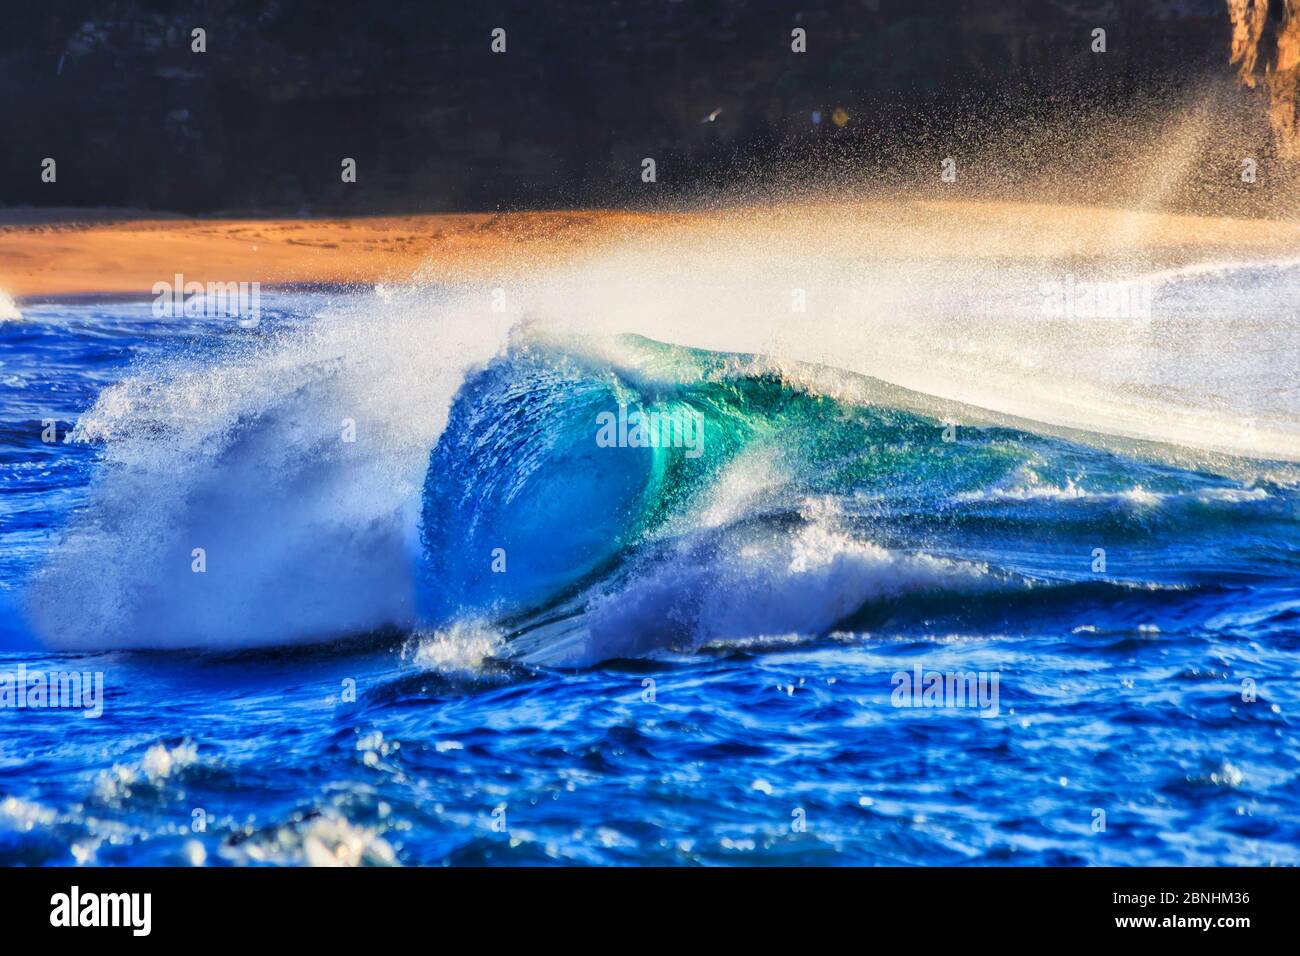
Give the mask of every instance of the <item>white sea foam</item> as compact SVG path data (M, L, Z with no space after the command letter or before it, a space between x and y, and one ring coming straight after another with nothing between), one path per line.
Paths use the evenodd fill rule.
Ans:
M959 501L1007 501L1011 502L1089 500L1122 502L1136 506L1158 506L1169 494L1152 491L1141 485L1115 490L1092 490L1084 488L1073 479L1066 479L1061 485L1043 482L1030 470L1022 469L1010 480L993 488L959 493L953 497Z
M1065 270L1048 251L1000 268L959 248L918 249L904 260L880 255L875 238L907 231L906 215L850 206L749 213L700 227L611 240L555 268L518 268L482 287L385 287L324 310L314 321L201 366L188 357L139 371L106 391L80 420L74 438L103 443L103 462L89 497L31 589L31 612L39 633L54 648L224 648L318 641L386 626L417 628L415 561L422 487L429 458L465 374L499 352L511 334L595 342L622 332L707 349L764 354L777 369L814 362L927 394L1053 425L1267 457L1300 459L1296 319L1287 302L1300 277L1285 261L1269 271L1252 262L1249 303L1239 283L1168 282L1149 319L1096 322L1043 318L1038 307L1038 285ZM787 541L765 554L745 553L712 565L696 584L713 591L709 575L732 575L735 595L696 620L702 633L717 631L728 614L737 632L759 626L762 606L769 626L821 627L846 603L935 569L924 561L845 544L827 564L797 569ZM704 525L726 523L781 481L772 461L741 460L701 514ZM1109 281L1151 273L1150 265L1112 264ZM1138 505L1158 501L1156 493L1136 487L1125 493ZM804 290L808 312L791 312L791 289ZM507 312L493 312L496 286L508 287ZM631 620L612 606L595 609L600 620ZM342 440L347 423L355 424L356 442Z
M223 859L236 864L305 865L315 867L399 866L396 851L384 836L380 827L353 823L335 809L331 808L318 815L295 819L289 823L253 835L236 843L223 844L219 852Z
M1268 500L1272 497L1264 488L1218 488L1206 489L1197 493L1196 497L1203 502L1218 502L1235 504L1252 501Z
M444 426L451 400L470 368L498 352L514 316L491 313L488 297L408 293L385 304L370 295L328 310L308 327L256 342L210 366L171 364L141 372L106 390L79 422L73 439L103 442L105 459L86 511L74 521L31 590L31 617L51 647L229 648L320 640L389 625L409 628L415 623L414 565L421 488L430 450ZM355 442L344 439L350 423L355 426ZM198 548L206 570L195 572Z
M0 800L0 832L7 831L26 832L49 826L57 820L57 813L43 805L12 796L7 796Z
M13 298L4 290L0 288L0 322L21 320L22 316Z
M157 787L197 763L199 758L197 746L191 742L185 741L172 748L161 742L150 746L138 763L115 763L111 769L100 772L95 781L95 795L101 802L112 803L129 798L134 789L143 786Z
M505 643L502 634L483 621L457 621L442 629L429 633L416 634L412 656L413 663L422 668L446 674L473 672L489 657L499 654Z
M1267 500L1271 497L1265 489L1257 487L1220 487L1195 490L1158 492L1137 484L1127 488L1105 490L1085 487L1070 477L1059 483L1045 482L1031 467L1022 466L997 485L988 488L957 493L953 498L960 502L1005 501L1010 502L1043 501L1083 501L1119 502L1136 507L1152 507L1176 499L1194 499L1204 504L1237 504Z
M614 657L634 657L662 649L688 650L710 643L824 633L866 604L927 592L979 592L1026 585L992 573L985 565L926 555L896 553L838 530L831 519L814 519L793 535L778 533L759 540L712 536L682 542L678 553L634 569L623 586L596 594L587 604L583 625L529 653L529 661L562 666L581 666Z

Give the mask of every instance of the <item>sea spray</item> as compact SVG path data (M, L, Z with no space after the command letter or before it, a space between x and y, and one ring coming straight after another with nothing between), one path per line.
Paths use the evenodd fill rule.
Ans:
M13 298L4 290L0 288L0 322L21 320L22 316Z
M470 369L498 352L516 315L482 317L471 294L455 297L426 292L383 303L374 296L347 298L317 315L311 325L239 338L206 361L162 358L105 390L78 422L73 443L99 445L106 463L91 489L89 507L70 522L58 547L27 593L31 620L48 645L68 649L115 646L228 648L303 642L417 624L414 565L418 562L418 491L453 397ZM204 550L204 573L195 573L194 549Z
M974 427L991 422L1122 452L1156 454L1133 440L1163 442L1167 461L1212 463L1216 474L1236 474L1244 465L1222 452L1274 459L1300 458L1292 303L1300 285L1294 258L1270 260L1261 252L1180 265L1136 256L1165 219L1094 209L1083 220L1029 207L907 206L878 202L809 209L794 204L666 226L652 241L630 234L608 240L559 266L514 272L508 311L496 313L490 285L400 287L309 306L303 322L230 338L209 357L170 355L134 367L80 416L72 446L95 445L102 458L84 510L74 513L26 596L37 633L57 648L266 646L446 623L447 603L492 601L491 587L516 589L523 606L550 598L621 556L647 529L681 519L684 500L662 495L644 511L641 490L696 463L644 449L601 450L594 441L595 414L633 400L647 408L682 387L710 386L718 393L702 405L709 436L698 462L709 462L735 422L762 422L749 410L790 403L786 382L843 402L822 414L841 417L858 404L890 409L889 423L870 422L864 445L900 457L938 441L943 419L955 422L952 456L983 448ZM544 492L514 504L555 573L534 589L516 586L528 566L511 550L509 568L470 595L416 573L427 554L427 481L456 459L441 437L473 374L510 349L571 368L592 400L578 417L569 471L542 469ZM1077 257L1091 255L1086 281L1152 283L1149 317L1043 316L1042 283L1086 280ZM532 434L554 438L554 417L519 407L499 436L505 448ZM525 486L508 468L448 488ZM740 417L717 413L738 388L751 406ZM420 600L432 592L445 601L436 620L424 620ZM1036 225L1033 256L1006 235ZM435 551L459 569L464 537ZM789 314L790 288L805 289L807 312ZM1290 465L1273 460L1257 468L1284 481ZM477 558L486 576L497 541L486 540ZM552 524L538 503L556 503L566 520ZM807 451L779 448L783 470ZM206 571L194 573L192 553L202 548ZM1045 483L1064 488L1070 475L1044 475ZM1128 486L1162 493L1144 477ZM1242 315L1225 323L1225 301ZM873 460L860 448L848 460Z

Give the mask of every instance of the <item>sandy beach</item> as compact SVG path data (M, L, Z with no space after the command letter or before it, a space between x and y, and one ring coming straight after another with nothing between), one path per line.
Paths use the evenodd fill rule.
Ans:
M0 212L0 287L17 299L108 293L147 294L154 283L180 273L195 281L257 281L265 284L368 283L406 279L422 266L437 278L466 277L505 254L560 255L578 244L618 229L648 223L650 218L631 213L549 212L458 214L306 220L205 220L105 216L84 210L42 210L37 215Z
M859 249L867 256L963 255L1000 259L1079 259L1128 253L1175 264L1229 249L1234 257L1300 252L1300 223L1006 201L872 200L680 213L586 210L315 219L196 219L148 217L76 209L0 212L0 288L18 300L97 294L148 294L153 284L183 272L187 280L279 284L401 282L416 276L435 281L486 277L508 264L538 266L562 261L607 244L676 232L715 242L754 239Z

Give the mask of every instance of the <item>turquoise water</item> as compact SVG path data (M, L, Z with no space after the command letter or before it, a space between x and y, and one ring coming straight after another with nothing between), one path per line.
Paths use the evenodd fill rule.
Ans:
M0 709L0 862L54 863L1240 864L1299 863L1300 494L1295 465L1035 424L945 402L861 376L838 375L829 389L821 369L625 336L597 349L579 340L432 329L419 308L388 323L356 324L350 296L266 296L261 324L152 318L147 303L33 305L0 330L0 672L69 671L103 675L102 716L55 708ZM665 448L596 441L601 415L638 412L685 426ZM899 688L930 674L972 674L984 697L912 696Z

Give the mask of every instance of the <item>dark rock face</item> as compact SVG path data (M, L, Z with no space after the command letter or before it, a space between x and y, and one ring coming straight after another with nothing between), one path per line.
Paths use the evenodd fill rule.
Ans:
M768 164L868 147L874 138L940 135L963 124L1006 122L1011 109L1051 112L1077 100L1115 102L1227 68L1230 26L1221 0L807 0L633 0L455 3L414 0L331 4L299 0L66 0L49 4L4 0L0 41L0 112L5 148L0 156L0 204L133 206L194 212L430 211L637 201L643 157L655 158L660 189L666 195L712 183L761 178ZM57 182L41 183L41 161L57 159ZM357 183L340 181L344 157L357 160ZM791 51L793 29L807 30L807 53ZM1091 51L1093 29L1106 30L1107 53ZM206 53L191 52L194 28L206 30ZM492 30L506 30L506 53L492 52Z

